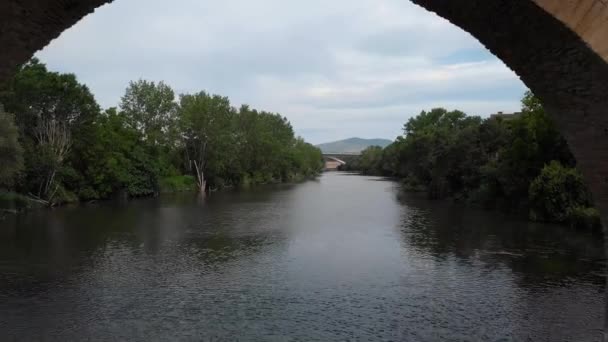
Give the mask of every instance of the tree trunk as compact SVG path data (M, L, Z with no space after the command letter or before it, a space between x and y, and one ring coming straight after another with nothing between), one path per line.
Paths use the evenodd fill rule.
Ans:
M206 180L204 176L204 172L202 169L202 164L200 168L197 162L198 161L194 161L195 169L196 169L197 181L201 195L205 195L206 193Z

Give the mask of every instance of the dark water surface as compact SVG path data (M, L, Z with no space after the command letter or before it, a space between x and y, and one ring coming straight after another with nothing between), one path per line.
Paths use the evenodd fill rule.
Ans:
M467 210L444 203L430 202L408 195L400 195L397 184L377 178L332 173L302 184L258 188L254 191L217 193L203 202L190 194L121 203L107 203L39 212L8 218L0 222L0 340L109 341L201 340L224 341L579 341L598 340L603 308L603 254L599 238L554 226L532 225L492 213Z

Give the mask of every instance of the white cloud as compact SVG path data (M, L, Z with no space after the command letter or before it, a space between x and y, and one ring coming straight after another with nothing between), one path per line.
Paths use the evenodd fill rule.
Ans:
M276 0L234 0L216 1L118 0L99 9L66 32L38 55L53 70L76 73L80 80L88 85L103 107L116 106L130 79L166 80L178 93L205 90L229 96L235 105L246 103L261 109L280 112L291 120L297 132L315 143L351 136L394 138L406 119L424 109L440 106L455 108L482 115L500 110L507 111L519 109L518 98L523 94L524 86L502 63L489 55L474 38L435 15L404 0L314 0L303 2Z

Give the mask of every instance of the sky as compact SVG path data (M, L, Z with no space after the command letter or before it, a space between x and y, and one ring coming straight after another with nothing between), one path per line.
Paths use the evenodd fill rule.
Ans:
M314 144L352 137L393 139L402 133L403 123L423 110L438 107L462 110L473 115L487 116L498 111L511 112L520 109L520 99L526 89L517 76L470 35L441 18L405 0L314 0L304 1L282 0L117 0L101 7L65 32L37 55L51 70L73 73L89 87L102 107L117 106L130 80L165 81L179 94L204 91L229 97L234 106L248 104L257 109L280 113L290 120L297 134Z

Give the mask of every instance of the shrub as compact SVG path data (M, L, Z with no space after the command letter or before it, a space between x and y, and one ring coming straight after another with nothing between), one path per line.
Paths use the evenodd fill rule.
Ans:
M196 191L196 180L193 176L189 175L182 175L178 176L172 176L166 177L160 180L160 189L161 193L179 192L192 191Z
M402 182L402 187L405 191L412 192L426 192L427 188L419 179L412 175L408 175L407 177L403 178Z
M23 150L18 139L18 130L15 125L13 116L5 112L1 103L0 106L0 164L2 165L0 168L0 187L7 187L9 188L13 185L15 176L23 169Z
M569 211L568 216L568 220L570 225L575 228L585 229L592 230L601 230L601 223L599 211L597 209L589 207L579 207L574 208Z
M530 219L537 221L564 222L568 220L569 213L577 208L581 207L585 208L589 206L589 193L583 182L582 176L576 169L564 167L558 161L552 161L542 169L540 174L531 184L529 189Z
M83 188L78 191L78 197L83 200L87 201L99 199L100 197L98 193L91 187L88 186Z
M21 211L33 208L43 207L44 206L40 203L33 201L26 196L12 192L0 192L0 211L7 211L14 212Z
M57 185L57 189L54 194L54 197L49 201L51 201L50 205L61 205L69 203L75 203L79 200L76 194L68 190L62 185Z

